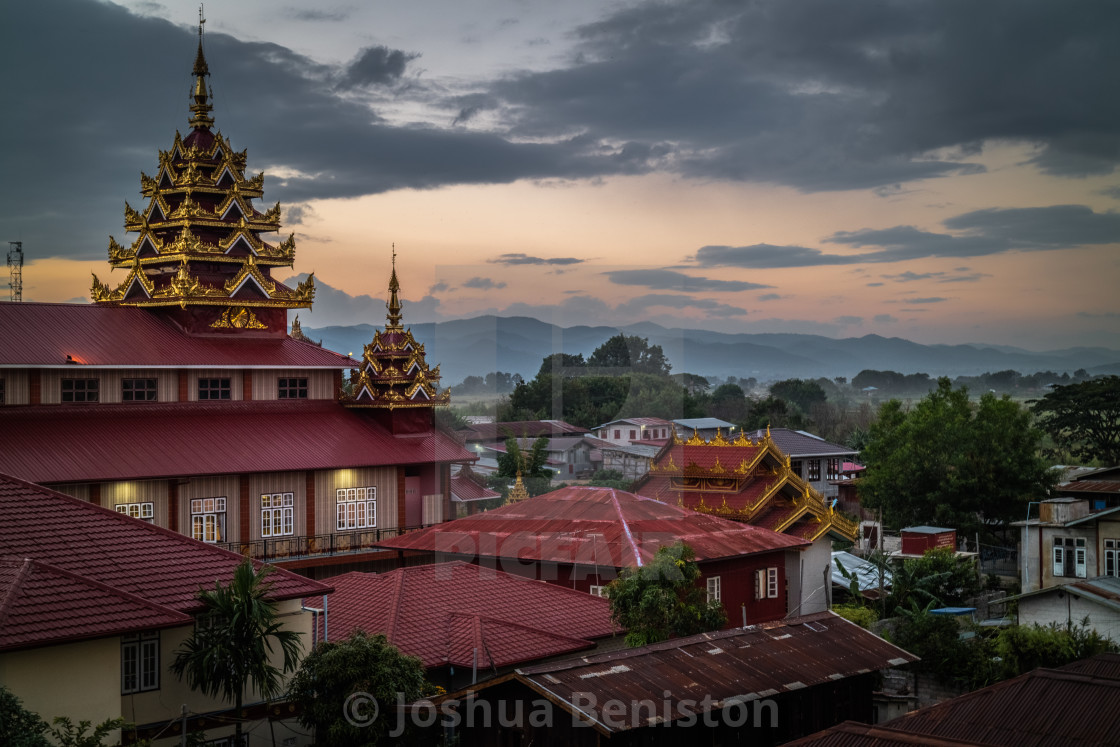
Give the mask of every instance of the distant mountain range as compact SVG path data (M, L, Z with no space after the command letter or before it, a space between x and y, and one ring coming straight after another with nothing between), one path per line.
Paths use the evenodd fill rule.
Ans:
M1036 352L1005 346L963 345L923 345L899 338L887 338L876 335L839 339L800 334L729 334L700 330L670 329L648 322L623 327L583 326L563 328L528 317L483 317L410 325L415 338L424 344L429 365L441 364L444 386L456 384L469 375L482 376L491 371L518 373L528 380L537 374L543 358L555 352L588 355L606 340L619 333L644 337L664 350L675 373L687 372L713 377L753 377L762 382L789 378L850 377L865 369L884 370L952 377L1013 369L1023 374L1049 370L1059 373L1085 369L1091 374L1120 374L1120 351L1092 347ZM362 324L349 326L304 327L304 333L331 349L361 357L363 346L373 338L375 326Z

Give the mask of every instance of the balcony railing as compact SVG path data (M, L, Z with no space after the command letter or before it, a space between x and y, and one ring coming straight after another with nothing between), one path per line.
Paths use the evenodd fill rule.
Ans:
M350 554L372 550L381 541L432 526L426 525L359 530L314 535L278 537L251 541L218 543L219 547L259 560L272 561L292 560Z

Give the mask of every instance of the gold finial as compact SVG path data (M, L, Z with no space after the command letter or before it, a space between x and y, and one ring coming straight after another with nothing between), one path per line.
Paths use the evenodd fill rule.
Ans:
M395 329L399 330L401 327L401 306L398 295L400 288L399 282L396 275L395 268L396 250L395 252L395 242L392 246L392 271L389 284L390 298L386 305L388 310L387 319L389 323L387 329Z
M209 113L212 109L212 104L209 103L209 94L205 79L210 75L203 50L203 31L205 20L203 13L203 5L199 6L199 25L198 29L199 37L197 54L192 73L196 77L192 95L193 102L190 107L192 114L189 124L196 129L207 129L215 122Z

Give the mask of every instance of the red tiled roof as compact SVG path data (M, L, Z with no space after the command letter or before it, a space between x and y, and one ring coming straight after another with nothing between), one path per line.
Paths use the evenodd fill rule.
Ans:
M395 436L364 413L351 411L330 400L280 400L272 401L141 403L91 405L50 405L0 408L0 472L41 483L55 483L150 478L189 475L346 468L394 464L413 464L470 460L475 457L444 433Z
M0 556L33 559L151 603L184 613L199 609L195 596L200 587L213 587L216 581L228 582L242 558L236 554L194 540L190 538L6 475L0 475ZM272 598L280 600L329 593L331 587L278 568L272 573Z
M784 550L804 546L809 543L757 527L699 513L642 496L606 488L573 486L416 532L380 542L381 547L473 556L621 567L641 566L650 561L659 547L682 540L691 546L700 561Z
M134 595L37 560L0 556L0 650L21 649L61 642L87 639L189 624L193 621L190 616L161 605L154 604Z
M336 590L329 598L331 641L343 640L356 629L383 634L404 653L420 658L425 667L471 665L477 647L479 667L500 667L591 647L592 641L615 633L606 599L539 581L531 580L463 562L407 567L386 574L350 573L330 579Z
M0 367L61 367L67 365L67 356L81 364L93 366L242 368L251 367L278 368L357 368L361 362L315 345L288 337L244 332L230 335L196 336L188 334L173 323L144 309L75 304L19 303L2 302L0 306L0 338L6 342L0 349Z

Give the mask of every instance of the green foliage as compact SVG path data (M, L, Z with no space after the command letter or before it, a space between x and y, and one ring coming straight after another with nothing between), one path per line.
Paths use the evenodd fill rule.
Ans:
M534 441L528 452L523 452L517 439L510 437L505 440L506 453L498 455L498 467L495 474L502 477L512 479L520 472L524 478L535 477L550 479L553 471L546 469L547 457L548 436L541 436Z
M240 711L246 686L251 684L266 701L283 693L283 675L295 670L301 648L298 632L285 629L278 618L275 604L267 598L271 585L267 577L275 570L272 566L262 565L258 571L247 558L238 565L228 586L216 581L213 589L200 589L197 598L205 609L197 615L195 629L175 653L170 670L195 690L231 703ZM282 655L282 667L278 667L270 661L276 646ZM239 744L243 725L238 720L235 734Z
M50 747L50 743L44 735L49 726L38 715L24 708L22 701L5 687L0 686L0 744L12 747Z
M986 392L975 407L969 401L967 389L953 389L947 378L941 378L937 388L907 412L897 399L881 405L878 421L871 426L861 458L868 469L859 482L859 495L865 508L882 508L885 524L897 527L925 524L953 527L969 535L990 523L1001 524L1022 517L1027 501L1041 499L1055 479L1037 451L1042 434L1031 426L1030 413L1006 396L999 398Z
M929 614L930 605L924 608L913 605L907 609L899 609L902 616L890 639L903 649L920 657L920 661L912 665L916 670L932 674L942 681L963 684L968 682L977 669L977 664L990 659L989 653L981 641L960 639L961 628L957 618L950 616Z
M874 609L858 604L845 604L832 606L832 611L848 620L857 624L866 629L880 618Z
M1001 631L995 645L995 650L1001 661L1003 678L1013 677L1038 667L1054 668L1101 653L1117 651L1117 646L1088 627L1088 621L1084 620L1080 625L1060 626L1054 624L1044 627L1036 624L1028 626L1017 626Z
M707 602L707 591L696 586L701 574L692 549L681 541L670 546L662 546L648 565L624 569L620 577L610 584L609 593L612 619L628 631L626 645L634 647L721 628L728 621L722 605L717 601Z
M624 478L623 473L616 470L605 470L601 469L592 474L588 483L590 486L613 488L617 490L628 490L631 485L631 481Z
M934 385L927 373L903 374L892 371L863 370L852 379L851 385L856 391L861 391L869 387L873 387L877 390L876 394L889 395L907 394L912 395L924 394L933 389Z
M595 350L587 360L588 368L608 369L612 373L643 373L658 376L668 376L671 366L659 345L650 345L647 338L619 334L610 338Z
M795 406L804 414L809 414L814 405L822 404L827 400L826 392L818 382L809 380L795 379L790 379L777 382L770 387L771 396L785 401Z
M109 719L94 727L92 733L87 733L93 723L84 719L76 725L67 717L55 717L49 730L53 743L61 747L103 747L105 739L113 732L120 729L126 725L125 719L121 718ZM118 740L113 744L121 744Z
M1107 466L1120 464L1120 376L1106 376L1078 383L1057 387L1033 404L1033 411L1038 417L1038 425L1052 437L1056 444L1078 460L1095 460Z
M344 747L381 744L389 741L388 734L397 719L393 713L399 693L407 703L434 693L434 688L424 680L424 669L420 659L404 655L381 634L371 636L356 630L348 639L335 643L321 643L305 658L291 681L289 696L300 708L299 722L306 728L315 728L316 744L322 747ZM370 726L361 728L351 725L345 717L347 700L352 694L365 692L374 697L380 715Z
M894 569L890 601L893 607L907 607L912 602L926 604L932 601L938 606L962 606L964 602L981 591L981 584L974 565L970 562L963 562L956 557L953 548L935 548L925 552L921 558L909 558Z

